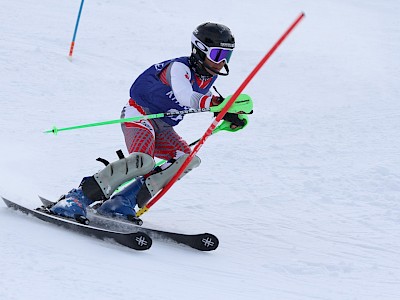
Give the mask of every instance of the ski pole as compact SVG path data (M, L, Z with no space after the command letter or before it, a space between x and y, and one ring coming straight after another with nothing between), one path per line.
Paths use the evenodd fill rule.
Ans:
M149 210L154 204L162 198L178 179L187 167L193 158L198 152L202 146L224 116L240 94L257 73L270 57L276 50L286 38L289 34L305 16L303 11L281 37L261 60L252 71L239 87L226 104L221 111L216 117L204 134L200 140L196 145L191 153L185 160L174 176L172 178L160 192L156 194L154 198L136 213L138 217Z
M68 58L71 62L72 60L72 56L74 48L76 36L80 19L81 14L84 2L84 0L82 0L81 3L75 27L72 41L70 47Z
M179 111L175 111L163 113L153 114L135 117L129 118L118 119L86 124L73 126L70 127L58 128L55 126L50 130L43 131L45 133L52 133L56 135L60 131L74 130L79 129L98 126L113 124L131 122L139 121L142 120L160 118L174 116L184 115L193 113L208 112L210 111L210 108L201 108L197 109L191 109Z

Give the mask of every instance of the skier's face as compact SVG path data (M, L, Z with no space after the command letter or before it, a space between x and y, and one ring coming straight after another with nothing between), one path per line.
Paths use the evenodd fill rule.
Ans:
M219 63L216 63L212 61L207 58L205 58L205 64L209 66L213 69L219 71L217 72L221 71L225 64L225 62L224 60ZM217 74L211 70L207 69L213 76Z

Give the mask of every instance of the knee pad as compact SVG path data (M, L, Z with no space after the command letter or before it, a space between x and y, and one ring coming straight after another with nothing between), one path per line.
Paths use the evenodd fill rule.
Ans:
M116 161L109 164L102 170L91 177L82 184L82 190L87 197L95 201L98 200L104 200L109 199L113 192L123 183L131 179L149 173L154 167L154 159L148 154L137 152L133 152L127 158L123 157Z

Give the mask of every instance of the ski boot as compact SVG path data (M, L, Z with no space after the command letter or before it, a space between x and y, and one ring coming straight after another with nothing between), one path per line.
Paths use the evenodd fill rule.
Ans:
M51 213L65 217L74 219L80 223L87 225L90 223L86 216L86 207L90 205L93 201L86 197L83 193L80 187L76 189L73 189L65 195L61 197L59 201L49 208L49 210Z
M108 200L103 203L97 210L99 214L115 218L119 218L127 220L137 225L142 225L143 221L136 216L136 212L134 208L136 205L137 194L141 189L144 183L144 179L143 176L140 176L132 183L120 192L114 195Z

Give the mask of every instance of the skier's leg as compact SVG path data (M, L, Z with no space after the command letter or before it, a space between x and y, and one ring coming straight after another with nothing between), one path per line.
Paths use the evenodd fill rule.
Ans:
M86 216L86 207L95 201L108 199L117 188L121 184L131 179L149 173L154 167L154 161L153 157L154 147L154 130L148 121L143 121L132 123L123 123L122 126L130 155L109 164L102 170L94 175L83 179L79 187L70 191L67 195L61 197L59 201L51 209L54 213L65 216L74 218L76 214ZM125 117L144 115L144 111L128 106L124 108L121 118L124 118L126 113L131 114Z
M164 170L161 165L160 170L149 175L145 177L144 183L140 189L137 194L136 201L139 208L144 207L150 200L153 197L163 188L167 185L167 184L177 172L186 159L190 154L184 154L178 158L165 163L166 167ZM183 177L189 172L200 165L201 161L198 156L194 156L194 157L180 177L177 179L179 180Z
M160 168L156 169L151 173L145 176L145 183L139 192L138 191L137 203L140 208L144 207L151 198L155 196L173 177L191 152L189 145L181 138L171 126L165 126L165 123L159 120L155 120L156 123L160 129L157 133L155 152L155 156L167 160ZM195 156L179 179L196 167L200 165L200 161L199 157Z
M138 122L124 123L122 125L122 130L124 135L127 148L130 153L142 153L150 156L154 156L155 142L155 130L153 126L155 124L147 120L143 120ZM136 180L121 192L113 196L102 204L97 210L101 214L113 216L121 216L128 219L136 215L134 208L136 205L136 195L143 185L144 180L143 176L138 176ZM139 114L145 114L145 112L131 100L130 105L125 108L122 115L127 118L135 116ZM148 173L152 170L148 170Z
M156 168L148 174L140 177L128 187L115 195L101 206L98 211L103 214L118 215L129 219L136 214L134 208L136 204L141 208L159 191L166 185L175 174L189 154L191 150L187 144L174 130L171 126L167 126L163 121L152 122L154 128L156 128L155 151L155 155L168 161L162 165ZM179 179L191 170L200 164L200 160L196 155Z

